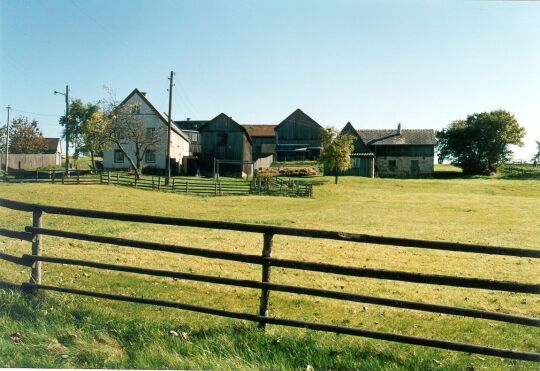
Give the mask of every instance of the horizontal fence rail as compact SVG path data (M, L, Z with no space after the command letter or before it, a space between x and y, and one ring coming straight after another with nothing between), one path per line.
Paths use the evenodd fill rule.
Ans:
M465 352L540 362L540 354L492 347L390 333L358 328L272 317L267 313L271 291L319 297L352 302L367 303L397 308L483 319L534 327L540 327L540 319L513 314L403 300L315 288L274 283L270 282L272 267L276 267L359 277L476 289L497 290L533 294L540 294L540 284L504 281L470 277L461 277L357 267L275 258L271 256L274 235L278 235L335 240L412 248L433 249L445 251L532 258L540 258L540 250L509 247L498 247L458 243L385 237L329 231L181 218L142 215L68 208L19 202L0 198L0 207L33 213L33 225L25 227L25 231L14 231L0 228L0 236L32 242L32 253L18 257L0 251L0 259L19 265L32 267L31 283L23 283L21 287L25 290L34 293L39 289L122 301L156 305L257 322L263 329L269 324L310 329ZM258 315L168 301L96 292L41 284L41 263L70 265L121 272L179 279L260 290L261 294ZM43 213L71 216L166 225L228 230L264 234L264 245L261 255L256 255L103 236L43 228L42 223ZM199 274L112 264L60 257L42 256L41 249L43 235L142 249L261 265L262 281L211 276ZM16 288L16 284L0 281L0 288Z
M244 232L325 239L403 247L409 247L461 252L480 253L490 255L501 255L519 257L540 258L540 249L528 249L448 242L378 236L332 231L254 224L219 221L160 216L145 215L72 208L44 205L32 204L0 198L0 206L16 210L29 212L37 209L50 214L67 215L82 217L166 225L215 229L230 230Z

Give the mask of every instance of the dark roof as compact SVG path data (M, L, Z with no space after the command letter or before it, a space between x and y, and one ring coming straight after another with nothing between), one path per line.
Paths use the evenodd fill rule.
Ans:
M435 145L436 143L434 129L402 129L399 136L396 129L371 129L369 130L357 130L358 134L367 145Z
M284 123L290 118L296 116L305 119L306 121L316 125L322 128L323 127L319 124L309 116L302 111L302 110L298 108L292 113L288 116L280 123L276 126L276 128L283 124Z
M125 104L132 96L136 94L140 96L142 99L157 115L163 122L168 127L168 116L165 114L160 112L147 98L145 93L140 92L136 87L118 106ZM174 125L171 125L171 129L187 141L189 142L189 139L183 131L179 129Z
M250 125L252 124L248 125L242 125L247 131L251 137L275 137L275 133L274 128L275 130L276 125L264 125L260 124L256 125Z
M46 153L52 154L57 153L58 146L60 142L60 138L43 138L46 140L47 144L47 151Z
M175 125L182 130L190 130L194 131L198 130L201 126L205 125L209 120L181 120L177 121L173 121Z
M253 141L246 128L239 124L230 117L223 113L221 113L215 117L211 120L210 120L199 128L202 129L211 122L221 117L222 117L231 121L239 127L243 131L247 138L251 145L252 144L253 146Z

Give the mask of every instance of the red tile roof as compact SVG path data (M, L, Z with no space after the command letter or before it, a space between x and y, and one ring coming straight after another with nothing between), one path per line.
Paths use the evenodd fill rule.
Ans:
M251 137L274 137L275 133L274 128L275 130L276 125L242 125L247 131Z

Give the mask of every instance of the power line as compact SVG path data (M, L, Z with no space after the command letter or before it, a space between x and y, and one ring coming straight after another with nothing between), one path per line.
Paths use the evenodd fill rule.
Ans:
M60 118L61 116L62 115L53 114L39 113L27 111L11 108L12 111L22 113L34 115L39 116L57 117Z

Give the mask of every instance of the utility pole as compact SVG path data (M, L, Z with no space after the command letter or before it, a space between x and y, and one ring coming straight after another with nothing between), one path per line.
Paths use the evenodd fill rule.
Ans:
M169 80L170 84L169 87L169 97L168 116L168 120L167 143L167 152L166 161L167 171L166 184L168 185L170 180L171 174L171 149L170 151L171 144L171 140L172 120L171 116L172 112L172 98L173 80L174 72L171 70Z
M69 175L69 87L70 86L66 85L65 95L66 113L66 158L65 167L66 175Z
M65 171L66 175L69 175L69 87L70 86L66 85L65 93L57 92L59 91L54 91L55 96L57 94L64 95L65 97L65 102L66 106L65 111L65 130L66 148L66 152Z
M6 174L7 176L9 167L8 168L9 152L9 131L10 115L10 111L11 107L9 105L5 108L7 108L7 115L6 134L5 153L5 176Z

